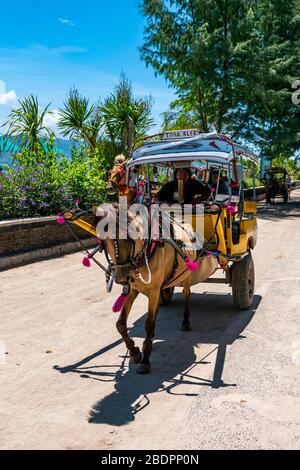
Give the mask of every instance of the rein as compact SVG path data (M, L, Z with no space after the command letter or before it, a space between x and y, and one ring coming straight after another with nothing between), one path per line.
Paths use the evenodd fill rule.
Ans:
M74 221L87 214L92 213L89 211L81 211L70 219L65 219L68 227L74 237L80 244L87 256L83 260L83 266L89 267L91 259L105 272L108 292L110 292L115 278L115 270L127 268L129 276L134 271L136 276L145 284L150 285L152 278L149 262L155 252L156 247L160 245L160 240L154 241L149 237L143 245L141 250L135 253L135 240L128 238L131 243L131 251L127 263L119 263L120 248L118 239L113 239L116 263L113 263L106 246L105 242L97 238L98 244L90 253L83 243L78 237L72 227L70 222ZM186 270L192 271L198 267L195 262L191 262L179 245L172 236L165 242L170 244L178 255L186 262ZM199 251L197 258L207 252L207 247L216 232L216 228L220 217L220 210L218 216L214 231L211 237ZM108 263L108 267L103 266L95 257L96 253L103 250ZM148 271L148 278L146 281L139 271L146 266ZM180 226L186 232L185 228L173 217L171 218L172 223ZM151 223L149 220L148 234L151 233Z

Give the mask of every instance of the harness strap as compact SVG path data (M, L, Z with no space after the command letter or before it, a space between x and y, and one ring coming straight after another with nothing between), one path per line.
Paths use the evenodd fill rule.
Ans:
M109 274L111 272L97 260L94 257L100 246L99 242L98 244L94 250L93 250L91 258L106 274ZM74 237L79 243L86 254L90 254L88 250L83 243L77 236L67 219L65 220L69 229L70 230Z

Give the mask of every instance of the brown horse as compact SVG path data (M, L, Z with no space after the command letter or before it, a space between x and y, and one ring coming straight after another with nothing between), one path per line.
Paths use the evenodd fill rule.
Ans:
M162 290L179 286L183 287L184 307L182 328L185 332L190 329L188 301L190 296L190 286L207 279L215 270L218 264L216 258L209 256L201 257L201 261L198 269L192 272L188 270L186 262L178 253L172 244L167 241L158 243L154 242L145 235L145 225L139 215L133 214L128 209L127 216L127 221L133 231L138 234L138 238L129 236L125 239L120 238L119 215L115 211L116 206L104 205L94 210L98 221L96 230L99 237L103 236L100 225L107 224L113 218L117 223L117 235L113 237L109 235L103 242L106 255L110 264L110 268L114 273L116 282L127 287L125 302L116 325L119 332L123 338L129 351L130 356L134 363L140 363L138 373L145 374L151 370L150 357L152 349L152 343L155 332L155 325L160 303L160 295ZM128 334L127 321L132 305L140 292L148 297L148 312L145 324L146 337L142 349L143 355ZM176 232L176 239L184 243L191 243L193 231L191 226L182 223L173 228ZM186 249L184 251L190 261L195 261L198 254L196 250Z
M132 202L135 198L136 194L135 189L129 188L126 182L126 161L120 163L116 163L113 168L109 172L109 176L108 181L106 187L106 191L109 197L115 197L119 195L127 197L128 202Z

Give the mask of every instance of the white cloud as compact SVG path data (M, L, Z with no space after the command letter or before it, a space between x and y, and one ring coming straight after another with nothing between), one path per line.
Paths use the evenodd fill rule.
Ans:
M0 105L12 105L17 103L17 96L14 90L13 90L6 92L6 86L4 81L0 80Z
M44 125L56 133L58 133L58 129L57 124L59 117L59 113L58 109L54 109L53 111L46 113L44 120Z
M71 20L60 18L58 18L58 21L62 24L64 24L70 26L75 26L75 23Z

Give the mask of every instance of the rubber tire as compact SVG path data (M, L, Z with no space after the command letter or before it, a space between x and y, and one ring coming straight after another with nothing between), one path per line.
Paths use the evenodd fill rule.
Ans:
M248 255L244 257L241 261L234 262L231 269L231 281L233 298L233 302L235 307L240 310L248 310L252 305L254 296L255 278L254 263L250 252Z
M287 191L283 191L283 202L286 203L288 202L289 194L288 196L288 191L286 190Z
M163 289L161 290L160 295L160 305L163 306L167 305L171 303L174 291L174 287L170 287L172 288Z

